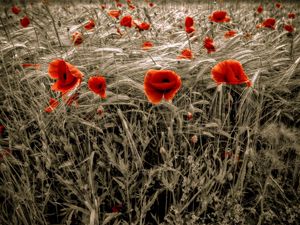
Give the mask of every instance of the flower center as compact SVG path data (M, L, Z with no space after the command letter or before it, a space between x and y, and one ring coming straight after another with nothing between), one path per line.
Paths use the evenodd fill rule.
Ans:
M63 75L63 80L65 81L67 78L67 74L65 72Z

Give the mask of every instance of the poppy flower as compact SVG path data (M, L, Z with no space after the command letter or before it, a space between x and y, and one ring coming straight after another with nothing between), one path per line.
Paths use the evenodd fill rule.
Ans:
M77 31L74 33L73 32L72 38L72 42L76 45L78 45L82 43L83 41L83 37L81 33Z
M130 27L128 28L132 27L133 22L132 21L132 17L129 15L125 16L120 20L120 25L126 27Z
M149 5L149 7L153 7L154 5L155 4L151 2L147 5Z
M145 41L142 46L143 51L144 50L147 50L153 47L153 43L149 41Z
M54 111L54 110L59 104L58 100L54 99L55 98L50 98L49 102L49 106L47 106L44 110L45 112L50 113Z
M90 30L94 28L95 27L95 23L93 19L88 20L90 21L83 27L87 30Z
M227 12L226 11L222 11L222 10L220 11L216 11L212 13L213 14L209 16L210 21L220 23L224 22L228 22L230 21L230 17L227 16Z
M285 26L284 24L284 29L289 32L292 33L294 31L294 27L292 25L288 24L286 24Z
M124 6L123 5L122 3L117 3L116 6L120 8Z
M23 63L22 66L24 68L33 68L37 70L40 68L40 64L35 64L27 63Z
M260 27L264 27L268 28L275 29L275 25L276 21L274 18L269 18L265 20L265 22L264 20L262 24L260 24Z
M181 55L176 58L180 59L192 59L192 51L191 50L187 48L187 49L182 50Z
M193 27L186 27L185 29L186 33L188 33L189 34L194 32L195 30L195 28Z
M130 0L126 0L127 4L131 4L133 2Z
M112 211L113 213L117 213L121 211L123 207L122 204L118 204L112 207Z
M0 124L0 134L1 136L4 132L5 131L5 127L4 126Z
M239 61L230 59L231 60L227 60L220 62L212 68L211 72L212 76L212 78L218 85L222 83L224 83L234 85L245 83L246 83L248 87L251 86L251 82L245 73L241 63Z
M51 89L54 91L58 91L64 94L80 85L81 81L82 81L83 75L76 67L68 63L61 59L56 59L49 64L48 72L50 77L57 80L52 86Z
M185 27L190 27L194 25L194 21L192 17L187 16L185 19Z
M195 30L194 26L193 28L194 22L193 18L188 16L188 17L185 18L185 29L186 33L191 33L195 31Z
M28 17L26 16L25 16L21 19L20 20L21 27L22 25L24 28L28 27L28 26L30 23L30 21Z
M295 19L296 16L295 13L288 13L288 18L291 19Z
M207 50L207 53L210 54L211 52L215 52L216 51L215 48L213 41L213 39L209 37L206 37L204 40L203 44L204 48L208 49Z
M106 98L106 81L104 77L100 76L93 76L89 78L88 82L88 86L91 91L99 95L100 95L101 98Z
M257 9L257 11L259 14L263 12L263 8L262 5L259 5Z
M275 4L276 8L280 9L282 6L280 3L277 3Z
M118 19L121 13L121 11L119 10L110 10L108 13L108 15L114 18Z
M21 12L21 9L17 6L14 5L11 9L12 13L13 13L17 15Z
M150 28L150 24L146 23L147 22L143 22L139 24L135 23L134 23L137 29L138 27L139 31L149 30Z
M235 36L237 32L233 30L230 30L228 31L224 34L225 39L226 37L227 39Z
M147 71L147 72L144 79L144 87L145 93L149 101L154 104L158 104L163 98L169 101L173 99L176 93L177 93L181 86L181 80L180 76L175 73L174 71L168 70L153 70L151 69Z

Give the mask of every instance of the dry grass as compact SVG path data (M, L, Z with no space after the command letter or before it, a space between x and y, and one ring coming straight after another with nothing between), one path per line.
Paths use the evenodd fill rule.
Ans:
M293 8L298 16L294 22L295 27L300 30L300 4L284 4L284 9L279 13L266 10L263 15L278 17L277 30L257 30L255 26L260 18L253 15L257 5L243 3L222 5L230 14L233 22L228 26L237 30L238 36L224 41L225 25L211 25L206 18L220 5L200 4L177 4L161 5L151 9L142 4L131 15L147 20L151 19L152 29L142 35L132 29L123 31L122 38L116 33L115 21L100 10L98 4L49 5L49 11L41 4L26 7L32 24L27 28L20 29L17 16L2 12L0 83L0 123L5 126L5 131L0 140L2 158L0 162L0 224L173 224L299 224L300 168L300 86L300 35L298 29L291 38L282 30L283 16ZM60 57L77 66L85 75L79 94L78 107L65 105L62 100L59 107L50 115L44 112L50 97L60 97L50 90L51 80L47 73L48 63ZM155 106L148 103L143 90L143 81L146 70L156 68L173 69L182 77L183 85L172 103L164 102ZM210 76L210 69L218 62L230 58L239 60L254 83L253 87L223 85L217 88ZM195 17L197 34L190 39L194 60L177 60L176 56L189 45L185 32L179 26L187 15ZM107 99L102 100L87 89L87 78L97 74L105 76L108 84ZM205 35L213 35L216 43L217 52L208 55L201 45ZM82 30L85 38L82 45L74 47L70 41L71 31ZM97 27L92 31L83 31L83 24L90 18L94 18ZM155 47L148 51L140 50L143 39L152 41ZM22 63L37 63L42 66L39 70L21 68ZM246 32L252 33L250 40L243 37ZM97 108L102 106L103 114L97 115ZM188 111L193 114L193 120L187 120ZM51 15L55 22L58 38L53 25ZM265 4L265 9L274 7L269 4ZM9 149L10 155L3 153ZM119 212L113 212L117 206Z

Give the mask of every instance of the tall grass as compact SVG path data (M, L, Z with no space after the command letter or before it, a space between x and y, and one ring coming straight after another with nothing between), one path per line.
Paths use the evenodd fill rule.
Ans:
M152 29L142 34L132 30L124 31L122 38L117 34L114 20L101 11L98 4L66 4L62 6L51 4L46 7L42 4L28 5L26 12L31 19L31 26L20 29L17 16L2 12L0 88L1 95L0 122L6 128L0 139L1 148L0 175L0 224L11 224L185 224L299 224L300 166L300 93L300 36L297 30L291 38L282 30L283 18L291 9L298 15L293 25L299 30L299 3L284 4L284 8L279 14L266 9L274 7L265 3L264 17L276 16L278 29L274 30L259 30L255 28L260 18L253 16L256 5L245 3L236 4L222 3L222 8L229 12L233 22L228 26L237 30L239 35L226 41L223 37L228 25L213 25L207 22L207 17L212 11L220 8L220 4L164 4L151 9L138 2L138 9L130 14L146 21L150 17ZM79 91L78 106L68 106L61 100L59 107L50 114L44 112L50 97L60 97L49 89L52 81L47 72L49 62L57 58L63 58L80 69L86 75ZM143 91L143 82L146 71L153 68L172 69L181 76L183 84L173 101L154 105L148 102ZM232 58L240 61L253 83L253 87L224 85L217 87L211 78L210 70L217 62ZM106 76L108 87L106 100L102 100L87 89L88 77L98 74ZM179 26L188 14L196 20L196 34L188 41L185 32ZM201 42L212 30L217 52L208 55ZM79 46L74 47L69 38L76 29L84 32L84 42ZM194 54L194 60L177 60L176 56L190 44ZM84 31L83 24L93 17L97 24L93 31ZM154 42L154 47L148 51L140 50L144 39ZM38 63L42 67L37 70L21 67L22 63ZM188 113L192 113L192 120L187 119Z

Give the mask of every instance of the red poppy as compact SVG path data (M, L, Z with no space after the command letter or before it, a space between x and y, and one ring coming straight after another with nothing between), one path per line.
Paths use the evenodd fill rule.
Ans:
M295 13L288 13L288 18L291 19L295 19L296 16Z
M30 21L28 17L26 16L25 16L21 19L20 20L21 27L22 25L24 28L28 27L28 26L30 23Z
M181 80L180 76L175 73L174 71L168 70L154 70L150 69L152 70L148 70L145 76L144 81L144 87L145 93L149 101L154 104L158 104L163 98L169 101L173 99L176 93L177 93L181 86Z
M215 48L213 41L213 39L209 37L206 37L204 40L204 44L203 42L204 48L208 49L207 50L207 53L210 54L211 52L215 52L216 51Z
M19 8L19 7L14 5L11 9L12 13L16 14L17 15L21 12L21 8Z
M112 207L112 211L113 213L117 213L121 211L123 207L122 204L118 204Z
M149 30L150 28L150 24L146 23L147 22L143 22L139 24L138 24L134 22L134 24L139 30L140 31Z
M90 30L94 28L95 27L95 23L93 19L88 20L90 21L83 27L87 30Z
M120 20L120 25L126 27L130 27L128 28L132 27L133 22L132 21L132 17L129 15L125 16Z
M64 94L80 85L81 81L82 81L83 75L76 67L68 63L61 59L56 59L49 64L48 72L50 77L57 80L52 86L51 89L54 91L58 91L63 93L61 94Z
M194 21L193 18L188 16L188 17L185 18L185 30L187 33L191 33L195 31L195 29L193 25L194 25Z
M185 27L190 27L194 25L194 21L192 17L187 16L185 19Z
M237 32L233 30L230 30L228 31L224 34L225 39L226 37L227 39L235 36Z
M213 14L209 16L210 21L215 22L221 23L224 22L228 22L230 21L230 17L227 16L227 12L225 11L224 11L220 10L222 11L217 11L213 12Z
M269 18L264 21L263 22L260 26L263 27L274 29L275 29L275 25L276 21L274 18Z
M116 6L120 8L124 6L123 5L122 3L117 3Z
M143 51L144 50L147 50L153 47L153 43L149 41L145 41L142 46Z
M40 64L35 64L27 63L23 63L22 66L24 68L33 68L37 70L40 69Z
M110 10L108 13L110 16L115 18L118 19L121 13L121 11L119 10Z
M47 106L44 110L45 112L50 113L54 111L54 110L59 104L58 100L54 99L55 98L50 98L49 102L49 106Z
M294 29L293 25L287 24L285 26L284 24L284 29L289 32L291 33L295 30Z
M153 7L154 5L155 4L151 2L147 5L149 5L149 7Z
M257 9L257 10L258 13L262 13L263 12L263 8L262 5L259 5Z
M107 5L103 4L100 6L103 11L106 7L106 6Z
M126 0L127 4L131 4L133 2L130 0Z
M90 90L99 95L100 95L101 98L106 98L106 81L104 77L100 76L93 76L89 78L88 82L88 86Z
M277 9L278 7L278 9L282 7L283 6L279 3L276 3L275 5Z
M180 59L192 59L193 55L192 57L192 51L191 50L187 48L187 49L182 50L181 55L176 58Z
M2 135L4 133L5 129L6 128L2 125L0 125L0 135Z
M248 77L245 73L241 63L239 61L229 59L231 60L226 60L219 63L213 67L211 71L212 77L212 78L218 85L222 83L224 83L234 85L245 83L246 83L248 87L252 85L251 82Z
M83 37L81 33L77 31L74 33L73 32L72 38L72 42L76 45L78 45L82 43L83 41Z

